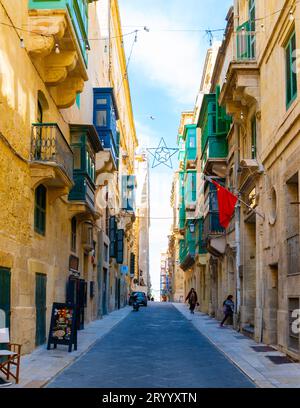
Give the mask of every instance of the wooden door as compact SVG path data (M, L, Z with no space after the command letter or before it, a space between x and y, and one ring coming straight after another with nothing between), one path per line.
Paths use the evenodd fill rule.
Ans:
M36 289L35 293L36 313L36 346L44 344L46 340L46 290L47 278L45 274L36 273Z
M5 313L0 313L4 315L6 317L0 320L6 320L1 322L0 323L6 327L10 328L10 310L11 306L10 302L11 298L11 274L9 269L0 267L0 309Z

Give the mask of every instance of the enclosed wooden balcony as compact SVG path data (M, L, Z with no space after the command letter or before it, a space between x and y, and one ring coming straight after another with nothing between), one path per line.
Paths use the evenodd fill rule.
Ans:
M59 127L56 123L36 123L32 125L30 162L32 182L33 188L42 182L47 186L62 190L62 194L67 194L73 185L73 153L69 145Z

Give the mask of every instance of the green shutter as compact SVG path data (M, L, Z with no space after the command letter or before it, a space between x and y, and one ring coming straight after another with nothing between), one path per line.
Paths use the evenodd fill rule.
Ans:
M110 251L110 257L115 258L116 256L116 237L117 225L116 218L117 217L113 216L109 218L109 234L110 244L110 248L109 253Z
M296 37L294 32L291 36L286 48L285 57L286 55L286 103L287 109L296 98L297 94L297 80L296 65L295 67L296 61L296 57L295 53L296 49Z
M119 229L117 230L116 239L116 262L119 264L123 264L124 245L124 231L123 229Z
M4 311L6 320L5 325L5 327L10 327L10 302L11 280L11 274L9 269L4 268L0 268L0 309ZM2 328L1 325L0 328Z
M46 223L46 188L42 185L40 185L36 188L35 193L35 202L34 219L34 223L35 231L41 235L45 235Z
M220 86L219 84L216 88L216 134L218 135L222 135L227 134L230 128L231 122L231 118L230 116L226 114L226 112L225 108L220 106L218 100L219 102L220 90Z

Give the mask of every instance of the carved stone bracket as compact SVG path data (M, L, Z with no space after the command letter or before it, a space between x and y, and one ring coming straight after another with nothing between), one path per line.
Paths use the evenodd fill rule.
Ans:
M67 10L48 10L40 9L38 10L29 10L29 20L30 34L26 42L27 50L36 68L40 74L46 85L50 88L50 92L58 108L62 109L70 107L75 103L77 94L82 92L84 87L84 82L88 79L86 67L74 29L72 21ZM56 44L57 44L59 52L56 52Z

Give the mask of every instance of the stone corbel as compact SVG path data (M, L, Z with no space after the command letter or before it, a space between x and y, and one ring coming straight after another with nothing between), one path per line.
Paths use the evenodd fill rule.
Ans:
M252 106L250 105L256 104L258 107L259 109L260 105L260 95L259 88L257 87L245 87L244 90L243 94L245 102L246 102L247 106Z
M77 93L82 93L84 86L84 80L80 77L69 77L58 85L54 87L50 87L50 92L55 101L58 108L63 109L70 107L75 103Z
M54 188L48 187L47 192L50 205L54 205L53 204L56 200L56 199L65 195L68 195L70 190L69 187Z
M48 85L53 86L57 85L65 80L66 80L68 73L74 70L76 66L78 59L77 53L74 51L66 51L59 54L53 53L49 55L45 61L44 73L43 78L44 82Z
M56 176L54 168L49 167L51 166L39 165L31 164L30 168L31 182L31 187L33 190L40 184L55 179Z
M102 174L105 175L105 173L112 174L115 170L115 169L111 155L111 151L102 151L96 154L96 172L97 176Z
M63 38L67 25L65 14L61 15L38 15L39 10L30 10L30 29L31 33L27 42L27 51L34 57L44 57L50 54L55 45L55 42L59 39Z

